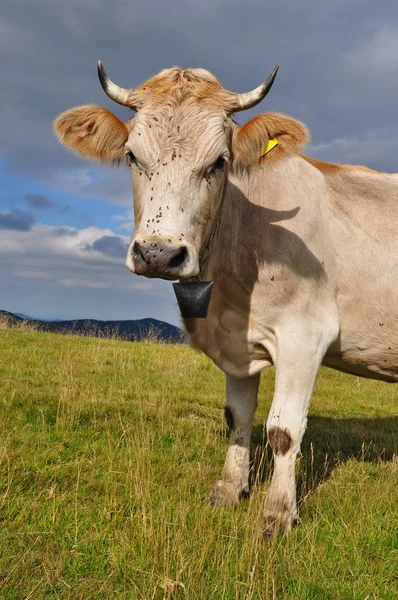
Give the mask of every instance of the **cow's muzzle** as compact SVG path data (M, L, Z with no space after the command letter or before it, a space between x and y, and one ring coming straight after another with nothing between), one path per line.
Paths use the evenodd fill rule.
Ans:
M190 273L185 274L187 266L190 261L189 250L186 244L180 245L175 245L159 241L140 241L136 240L130 248L126 264L131 271L139 275L143 275L147 277L168 279L173 280L186 276L190 276Z

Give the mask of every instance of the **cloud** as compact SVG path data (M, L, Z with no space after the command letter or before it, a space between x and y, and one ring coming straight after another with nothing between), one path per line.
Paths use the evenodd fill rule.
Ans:
M35 221L33 214L30 212L18 209L13 209L9 211L0 212L0 228L5 229L21 231L29 231L32 227Z
M16 276L31 279L49 279L52 277L50 273L38 271L16 271L15 274Z
M129 244L118 236L113 236L105 235L98 239L92 244L91 249L96 250L107 256L114 258L125 258Z
M45 0L21 3L14 0L3 0L0 18L0 49L3 60L0 141L0 156L8 193L21 198L32 191L56 203L56 207L34 206L28 201L24 208L47 210L48 219L58 223L69 205L68 223L81 225L83 211L89 223L99 205L77 209L79 199L98 199L103 204L131 207L132 193L129 171L86 162L61 146L51 131L54 117L71 107L91 102L104 106L126 121L132 113L111 101L102 90L96 75L96 61L101 58L112 80L124 87L134 87L162 69L177 64L187 67L205 67L214 73L226 88L240 93L260 85L277 62L282 65L271 93L260 106L236 116L239 124L264 111L284 112L306 123L312 132L313 145L307 151L325 160L366 164L380 170L397 171L396 99L398 95L398 16L395 0L351 0L322 3L313 0L274 2L228 0L176 0L169 5L160 0L139 3L122 0L70 0L61 4ZM167 284L135 278L125 269L122 248L129 240L123 235L106 245L100 238L117 237L115 232L131 234L134 224L132 211L120 220L111 221L112 207L106 206L109 230L102 217L101 228L55 228L36 224L30 212L0 212L1 273L10 302L36 302L36 306L55 315L76 314L84 307L89 315L143 314L161 317L174 314L174 300ZM112 287L98 289L57 283L62 281L112 282ZM51 278L15 277L16 272L50 272ZM153 286L138 293L137 284ZM30 314L28 305L17 309ZM12 178L16 188L7 187Z
M40 194L26 193L23 198L26 204L28 204L31 208L38 209L49 209L55 207L54 203L49 200L46 196Z
M102 289L111 287L112 283L101 281L91 281L75 279L60 279L59 282L62 285L70 287L84 287L98 289Z
M104 165L99 166L91 165L89 169L86 167L82 167L73 171L67 170L61 173L57 171L47 176L47 183L52 189L69 193L81 198L95 199L127 207L132 205L132 186L129 173L125 168L121 167L117 168Z
M117 226L118 228L131 233L133 231L135 223L134 216L134 210L133 208L120 215L113 215L111 219L117 223L121 223Z
M47 195L40 193L33 193L29 192L24 194L3 195L3 199L13 206L17 206L23 203L27 205L34 210L43 210L47 211L52 210L60 213L69 214L73 213L72 205L62 202L60 203L50 200ZM7 187L12 187L9 183Z
M28 257L39 257L44 262L52 262L58 257L62 257L72 261L80 261L85 264L91 264L95 263L99 265L119 263L123 264L121 257L111 253L105 253L93 246L97 241L109 237L122 241L127 244L129 238L120 238L114 235L110 229L101 229L97 227L88 227L80 230L69 227L55 227L39 224L26 228L18 227L18 231L5 231L0 238L0 256L9 254L18 255L24 255ZM89 247L92 252L86 252Z
M364 164L374 169L389 172L398 172L398 163L396 157L398 153L398 127L388 129L384 128L380 129L371 129L358 135L335 138L329 141L310 146L310 153L320 159L327 161L343 164Z
M111 102L102 91L96 75L96 61L101 58L113 80L125 87L135 86L163 68L176 64L207 68L215 73L226 87L235 91L246 91L259 85L276 63L281 62L281 70L271 95L254 113L269 109L287 112L307 122L319 139L331 138L337 121L353 134L366 124L366 113L379 111L376 127L386 126L395 106L394 98L380 95L376 103L352 83L352 71L346 71L347 63L355 70L361 63L361 69L368 77L364 80L367 91L373 90L369 75L380 64L387 67L385 83L396 65L397 14L393 0L372 3L361 0L339 1L322 6L314 0L303 0L299 8L295 0L272 4L251 0L245 3L229 0L227 12L221 0L206 0L202 2L175 0L171 8L159 0L139 4L116 0L111 3L95 0L75 0L55 6L48 0L21 4L7 0L3 2L0 23L2 56L8 56L2 77L4 100L0 113L4 124L0 132L0 142L3 146L7 172L28 174L43 181L61 181L77 194L99 194L109 178L115 183L116 177L108 170L103 171L105 180L97 187L82 179L83 161L60 146L52 133L51 124L56 115L72 106L92 102L104 105L124 119L131 117L129 111ZM113 190L111 185L101 198L128 206L131 190L126 183L125 187ZM347 108L339 114L333 114L342 107ZM244 120L253 112L238 117Z
M135 284L136 289L152 289L153 283L134 276L124 267L129 238L115 235L111 230L94 227L88 227L80 230L68 227L54 227L38 224L28 231L4 231L0 239L0 263L9 267L15 275L31 279L50 278L63 285L72 286L76 285L88 287L118 287L132 290Z
M354 67L360 69L368 74L377 75L388 73L395 74L398 67L398 26L394 26L387 24L375 32L373 36L362 43L354 50L346 54L347 58Z
M82 229L53 227L46 225L36 224L28 231L18 231L4 230L0 238L0 280L8 284L2 288L1 308L45 318L73 318L128 319L143 318L156 315L160 318L178 324L178 315L171 285L167 282L139 277L130 273L125 266L125 254L116 257L123 245L127 246L129 238L115 235L112 230L89 227Z
M65 236L73 237L78 236L79 232L78 230L67 226L62 226L58 227L53 227L51 231L52 231L52 235L56 237Z

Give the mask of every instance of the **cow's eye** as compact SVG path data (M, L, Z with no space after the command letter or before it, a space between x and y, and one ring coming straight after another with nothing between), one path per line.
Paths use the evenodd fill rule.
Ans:
M214 164L212 168L213 171L216 171L224 169L225 163L225 158L224 156L220 156Z
M143 167L138 162L135 156L131 150L126 150L125 155L128 161L129 166L130 166L134 165L141 169Z
M222 155L213 164L208 168L206 172L206 176L212 173L220 171L224 169L225 165L225 157L226 156Z

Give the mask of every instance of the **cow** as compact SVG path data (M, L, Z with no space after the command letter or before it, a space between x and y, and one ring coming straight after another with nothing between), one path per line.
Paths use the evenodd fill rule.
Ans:
M297 518L295 464L307 423L308 410L318 370L323 365L358 376L397 383L398 377L398 177L363 167L325 163L303 155L302 148L309 140L309 132L302 123L281 113L261 113L239 127L231 115L253 107L265 98L275 79L278 66L260 87L242 94L227 91L208 70L175 68L164 70L135 89L124 89L112 82L99 62L98 73L103 89L112 100L136 112L126 123L106 109L91 104L65 111L55 120L55 133L64 145L86 158L111 163L128 163L132 175L135 226L127 256L127 267L137 275L189 282L196 278L215 282L206 319L184 319L192 345L205 353L226 375L225 417L230 430L230 444L220 478L207 495L208 502L218 505L236 505L249 491L250 438L262 368L275 365L275 390L266 425L274 462L273 474L264 506L264 534L268 536L289 531Z

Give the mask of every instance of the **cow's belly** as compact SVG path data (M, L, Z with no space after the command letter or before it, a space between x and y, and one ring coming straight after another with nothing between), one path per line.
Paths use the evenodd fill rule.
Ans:
M229 376L239 378L251 376L259 372L264 368L273 364L271 356L267 349L267 336L262 332L256 329L242 330L228 330L218 323L214 323L211 330L209 323L199 325L190 334L190 339L192 346L202 351L213 360L215 364ZM388 382L398 382L398 345L382 338L376 342L373 335L366 339L362 331L359 339L356 331L348 338L341 338L330 347L323 361L323 365L344 372L357 376L381 380Z
M332 345L326 355L323 364L330 367L359 376L393 382L398 382L398 315L395 303L386 301L383 307L378 297L374 297L372 302L365 302L363 296L358 302L347 297L340 299L340 336Z
M266 335L257 328L252 326L239 314L231 311L227 311L220 317L209 314L206 320L186 320L185 324L190 336L190 341L192 346L202 351L213 360L215 364L229 376L239 378L251 376L259 372L264 368L272 364L272 359L266 347Z
M398 382L398 344L383 337L377 338L373 335L365 336L363 332L354 331L351 336L342 338L330 347L323 361L324 365L344 372L363 377L382 380L390 382Z
M322 364L330 368L343 372L361 377L374 379L394 383L398 382L398 367L386 367L378 361L372 361L372 364L365 364L360 362L357 355L352 355L349 353L336 353L326 355Z

